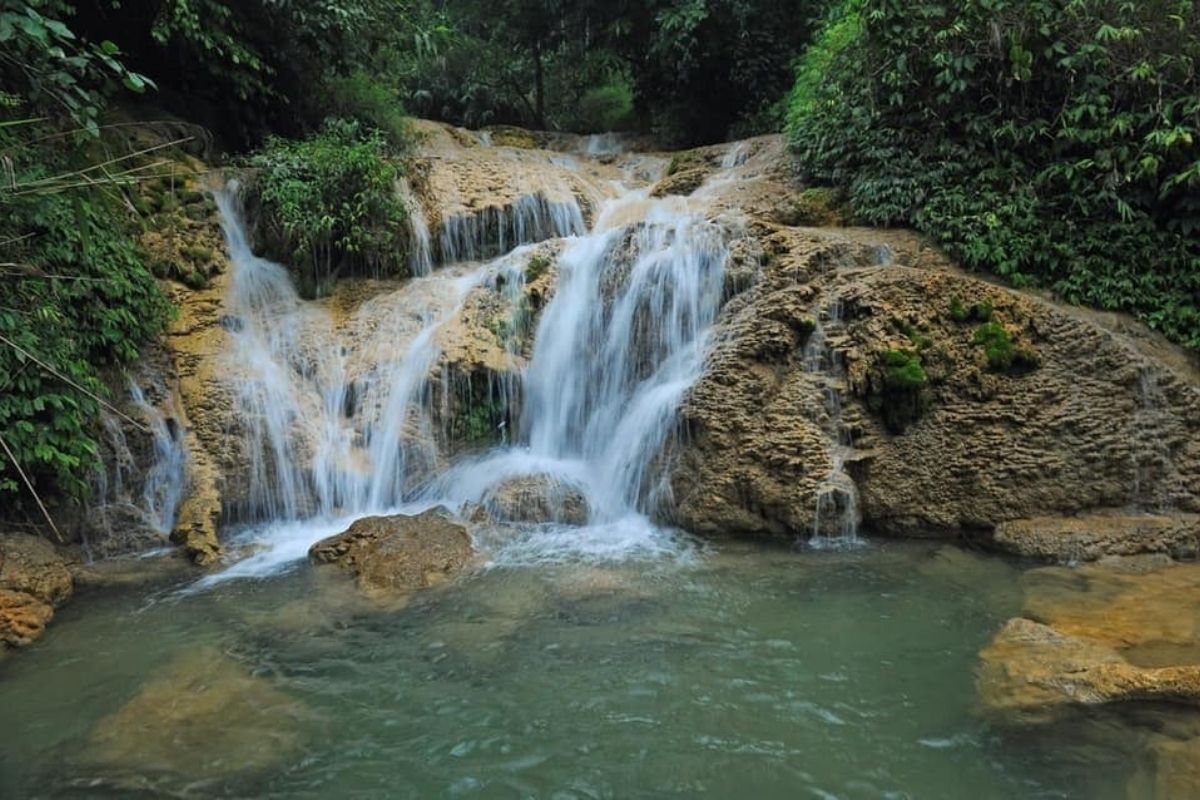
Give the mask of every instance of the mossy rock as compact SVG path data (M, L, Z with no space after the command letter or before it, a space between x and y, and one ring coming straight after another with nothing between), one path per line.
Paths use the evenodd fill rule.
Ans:
M803 191L790 202L777 209L774 216L777 223L789 226L825 227L844 227L851 216L847 208L842 193L836 189L820 187L813 187Z
M1025 374L1037 369L1040 365L1040 354L1031 346L1014 341L1011 334L1001 323L993 321L981 325L976 331L973 338L974 344L983 349L989 370L994 372L1015 375Z
M538 140L533 132L521 128L506 126L496 126L487 129L491 136L493 146L510 147L524 149L536 149L540 146Z
M956 296L951 299L948 308L949 315L953 321L962 324L973 322L987 323L991 321L994 310L993 305L988 301L977 302L968 308L960 298Z
M714 165L711 151L702 149L697 149L678 152L673 155L666 172L667 177L681 173L696 170L710 171Z
M896 434L902 433L925 413L929 406L930 398L928 386L930 381L919 353L906 349L902 350L888 350L879 354L878 361L881 373L881 378L866 398L867 408L880 416L888 430Z
M660 198L672 195L686 196L691 194L702 185L708 176L709 171L705 169L691 169L669 175L657 183L651 193L651 197Z

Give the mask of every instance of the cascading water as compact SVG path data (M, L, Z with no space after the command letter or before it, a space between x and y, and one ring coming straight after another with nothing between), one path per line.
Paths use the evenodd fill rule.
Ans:
M558 198L551 198L544 189L518 196L510 207L490 206L477 211L457 213L443 220L439 241L441 261L446 264L496 257L516 247L549 239L584 234L586 227L582 210L576 198L568 192Z
M528 366L519 375L522 410L514 431L504 431L504 447L446 465L434 425L440 355L439 328L459 313L473 288L491 286L518 308L531 256L525 247L488 262L444 268L361 304L347 320L336 320L327 304L300 299L285 268L251 254L231 189L218 197L234 272L228 299L229 379L236 395L250 477L244 500L233 508L233 520L258 524L247 535L266 548L227 571L226 576L262 574L302 556L314 540L345 529L349 519L372 513L484 502L505 479L545 476L552 485L586 497L588 524L583 529L554 524L526 524L499 548L498 561L608 558L688 552L690 545L649 520L661 488L651 466L674 427L676 408L701 371L708 333L721 304L728 232L722 223L709 221L680 198L651 199L645 187L603 202L589 234L576 200L552 201L542 189L521 194L510 210L442 221L442 262L475 258L531 241L564 236L554 293L538 320ZM507 346L516 365L515 334L530 322L513 320ZM514 386L496 387L508 401L516 395Z
M496 451L482 459L456 466L432 486L429 495L459 502L479 502L495 484L509 478L541 474L572 484L587 496L592 515L588 532L571 532L571 555L607 557L615 552L659 551L669 546L669 534L654 527L645 516L656 489L647 470L675 423L675 413L684 393L700 375L707 335L720 304L726 250L723 229L669 200L649 201L641 190L610 202L602 211L593 234L571 240L559 258L559 287L537 326L533 356L524 378L524 404L517 446ZM552 530L540 550L533 546L522 554L544 560L563 554L555 550L564 543Z
M852 436L843 423L841 394L844 388L845 374L840 355L831 341L843 325L843 306L839 298L819 302L813 310L815 325L803 352L804 371L823 382L821 396L825 408L815 410L825 421L824 428L829 439L830 471L817 485L813 529L810 544L814 546L842 546L856 544L860 515L857 486L845 470L846 461L853 449Z
M125 426L116 415L105 413L102 418L105 430L105 467L95 474L87 524L84 529L85 548L92 558L140 551L165 543L173 529L186 484L188 456L181 429L172 417L147 399L141 387L133 382L130 387L130 399L146 429L136 435L138 446L132 447ZM148 442L142 433L148 434Z

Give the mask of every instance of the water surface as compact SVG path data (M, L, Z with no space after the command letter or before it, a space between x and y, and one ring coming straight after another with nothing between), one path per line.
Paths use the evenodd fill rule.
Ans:
M1129 766L1107 752L1057 753L993 731L973 712L975 655L1004 620L1019 610L1015 567L1001 560L925 544L876 543L848 552L802 552L726 543L683 563L644 562L615 567L555 566L492 568L423 595L403 609L382 610L348 604L303 564L274 578L222 582L203 592L179 593L174 587L81 596L62 612L43 642L0 663L0 784L11 797L126 796L133 785L153 796L358 797L500 797L1013 798L1122 796ZM297 702L304 712L281 737L304 744L274 761L243 754L252 767L238 770L239 755L200 745L186 774L140 770L138 764L95 763L90 731L181 656L211 647Z

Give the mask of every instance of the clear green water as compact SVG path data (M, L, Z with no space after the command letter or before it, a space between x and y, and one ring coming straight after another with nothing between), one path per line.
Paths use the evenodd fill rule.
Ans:
M1020 609L1016 567L1001 560L928 544L877 543L855 552L800 552L725 544L684 566L494 568L425 594L402 611L380 612L327 602L306 565L272 579L224 583L200 594L181 595L172 587L81 596L63 611L42 643L0 662L0 795L7 797L219 796L325 798L486 797L997 798L1122 797L1130 765L1107 750L1069 752L993 731L973 712L975 656L1001 623ZM139 765L123 764L124 785L87 760L89 732L181 653L212 645L304 706L311 717L298 725L304 749L260 770L214 769L212 763L238 763L239 754L197 750L195 774L148 772L138 779L145 793L130 796L127 778Z

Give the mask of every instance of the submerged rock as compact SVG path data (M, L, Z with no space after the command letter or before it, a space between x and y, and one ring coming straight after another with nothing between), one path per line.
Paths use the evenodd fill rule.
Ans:
M579 487L552 475L544 473L510 478L493 486L483 498L483 505L497 520L509 522L544 523L558 523L570 525L584 525L589 521L590 509L587 497Z
M463 570L473 555L471 540L466 528L452 520L446 510L438 508L414 516L400 515L364 518L354 522L345 532L318 542L309 549L309 556L317 565L333 565L349 573L365 593L382 599L403 597L417 590L444 583Z
M127 789L144 789L220 781L272 768L300 756L307 738L305 727L312 717L304 705L216 650L206 647L181 657L143 687L114 714L99 721L90 736L82 761L100 773L101 780Z
M1009 722L1025 723L1051 721L1068 708L1145 701L1162 701L1200 707L1200 564L1175 564L1164 557L1145 557L1113 559L1075 569L1048 567L1029 571L1020 580L1025 593L1023 617L1010 620L982 653L977 685L982 707Z
M1165 701L1200 706L1200 665L1145 668L1132 665L1111 648L1097 641L1064 633L1050 626L1022 618L1009 620L981 655L982 663L978 678L979 696L984 710L995 714L1008 715L1022 722L1052 719L1055 710L1067 706L1092 706L1131 701Z

